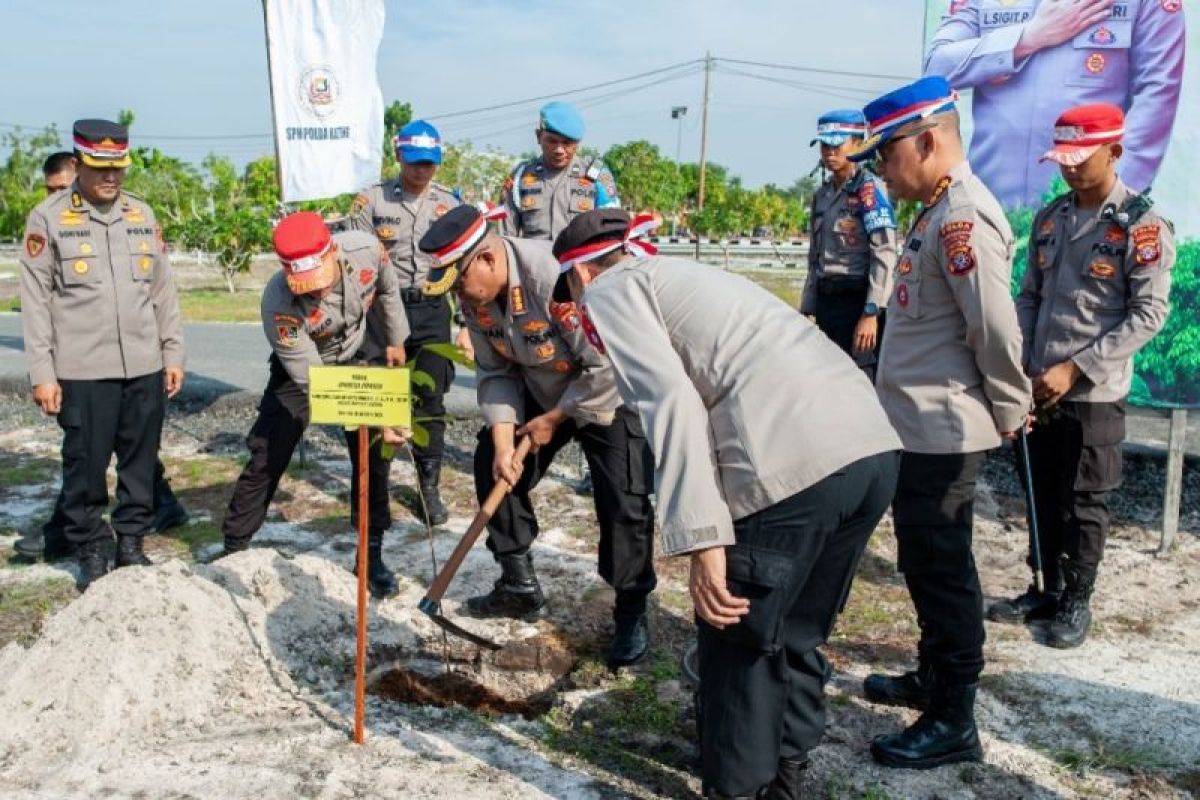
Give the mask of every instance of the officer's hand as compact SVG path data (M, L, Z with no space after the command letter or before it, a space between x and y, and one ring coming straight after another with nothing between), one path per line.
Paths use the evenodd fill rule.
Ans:
M167 367L164 372L164 383L167 397L173 399L179 394L183 386L184 380L184 370L179 367Z
M469 331L466 327L460 327L455 339L455 345L465 354L468 359L474 360L474 351L472 342Z
M1054 47L1074 37L1091 26L1107 19L1111 16L1115 0L1045 0L1037 6L1032 17L1026 24L1014 53L1014 60L1020 60L1040 50Z
M502 481L513 487L517 485L523 471L523 462L515 460L515 448L511 445L504 447L497 447L493 463L493 479L498 482Z
M856 326L853 339L853 352L856 354L873 351L876 345L878 330L878 320L876 316L862 316Z
M385 348L385 362L388 367L398 367L403 366L406 362L406 353L403 346L389 346Z
M532 419L523 426L517 429L516 435L520 436L525 435L531 438L531 452L537 452L541 447L550 443L558 426L567 418L565 414L556 408Z
M735 624L749 612L750 602L746 599L733 596L728 590L726 579L726 556L724 546L692 552L689 587L696 614L707 623L718 629Z
M43 413L47 415L56 415L61 411L62 401L62 390L60 385L56 382L52 383L37 384L33 388L33 400Z
M410 433L407 429L401 428L384 427L382 430L382 440L384 444L396 446L401 446L405 444Z
M1026 417L1022 426L1025 432L1027 433L1031 432L1036 418L1031 412ZM1004 432L1000 432L1002 439L1011 441L1016 439L1020 433L1020 429L1012 431Z
M1052 366L1040 375L1033 377L1033 393L1034 399L1039 406L1052 406L1074 386L1081 374L1079 367L1072 361L1068 360Z

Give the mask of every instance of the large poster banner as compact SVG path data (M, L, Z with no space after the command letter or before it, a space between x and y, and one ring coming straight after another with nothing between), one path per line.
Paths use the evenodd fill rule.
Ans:
M265 8L275 130L284 202L320 199L353 192L378 180L382 161L383 103L376 73L377 52L382 38L385 12L383 0L264 0Z
M1200 406L1200 192L1195 189L1200 149L1200 67L1185 55L1197 46L1196 33L1186 31L1184 0L926 0L924 73L944 75L962 96L964 129L974 170L1008 209L1017 236L1027 236L1033 211L1064 188L1056 163L1039 161L1052 144L1054 121L1067 108L1088 103L1109 102L1125 109L1127 122L1119 175L1133 190L1149 193L1159 211L1175 223L1179 248L1171 298L1172 312L1165 328L1137 357L1132 402L1165 407ZM1024 246L1020 249L1015 269L1024 272Z

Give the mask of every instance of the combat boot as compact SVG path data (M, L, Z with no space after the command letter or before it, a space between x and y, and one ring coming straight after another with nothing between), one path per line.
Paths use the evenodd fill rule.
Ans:
M1038 592L1035 583L1031 583L1024 593L1016 597L995 602L987 608L986 617L993 622L1012 623L1043 621L1052 619L1057 609L1058 603L1064 588L1062 572L1057 561L1045 564L1043 575L1043 591Z
M977 684L958 684L946 685L937 679L928 711L923 713L915 723L900 733L876 737L871 746L871 754L877 762L888 767L911 769L930 769L948 764L982 760L983 754L973 713Z
M799 759L791 759L781 758L778 763L776 776L758 795L759 800L801 800L804 796L802 792L803 783L809 767L809 762L807 758Z
M479 618L502 617L527 620L541 616L546 602L534 571L531 552L505 554L499 557L502 575L495 583L493 590L488 594L469 598L466 604L467 613Z
M93 540L78 547L77 555L80 572L79 587L81 591L86 590L90 584L107 574L108 570L108 553L103 540Z
M1048 627L1046 642L1048 646L1060 649L1068 649L1080 646L1086 640L1092 618L1090 607L1090 598L1093 592L1095 580L1095 573L1073 565L1066 568L1066 586L1053 619Z
M139 535L118 535L117 548L115 558L115 568L131 566L153 566L153 562L145 555L143 549L144 537Z
M367 567L368 588L372 596L378 599L384 599L398 595L399 589L395 575L384 563L382 553L383 530L372 530L368 532ZM357 577L357 560L352 571Z
M891 676L879 674L871 674L864 680L863 687L866 698L873 702L889 705L904 706L924 711L929 706L934 681L933 668L921 663L917 670L907 672L898 676Z
M242 552L249 549L252 537L241 537L225 534L224 539L224 548L220 557L223 557Z
M189 519L189 514L179 501L165 477L160 477L155 486L154 495L154 525L155 531L161 534L173 528L179 527L187 523Z
M422 458L417 461L418 480L421 494L424 499L424 506L428 514L430 524L435 526L445 524L449 518L449 512L441 497L439 488L441 465L441 459Z
M614 611L615 632L608 656L608 665L613 668L633 665L642 660L648 651L649 641L649 632L646 611L646 593L639 591L618 591Z

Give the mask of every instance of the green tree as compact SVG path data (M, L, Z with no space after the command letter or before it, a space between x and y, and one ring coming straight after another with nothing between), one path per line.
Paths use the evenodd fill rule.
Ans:
M392 137L413 119L411 104L394 100L385 107L384 114L383 159L383 175L393 174L398 167L392 144Z
M496 149L477 150L470 141L443 145L443 161L434 180L460 193L464 202L498 201L503 184L515 164L515 158Z
M59 136L56 127L51 125L36 133L26 134L18 129L0 136L0 147L8 154L0 173L0 237L10 240L23 238L26 220L30 211L45 197L41 167L46 157L59 148Z
M673 161L664 157L656 146L646 140L637 140L623 144L615 145L605 152L603 159L612 172L617 184L622 205L634 212L654 211L665 217L675 215L684 202L684 182L682 173Z

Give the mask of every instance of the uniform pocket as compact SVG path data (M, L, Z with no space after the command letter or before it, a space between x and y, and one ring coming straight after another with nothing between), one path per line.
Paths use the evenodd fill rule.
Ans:
M103 278L93 243L86 240L66 239L58 243L60 278L63 286L82 285L102 282Z
M1066 65L1064 85L1100 88L1119 88L1123 90L1128 86L1129 57L1132 35L1132 20L1108 20L1086 30L1075 37L1070 51L1065 57L1075 61Z
M618 423L625 426L627 441L627 492L644 497L653 493L655 464L654 458L638 415L627 410L618 411Z
M155 259L153 255L146 253L133 254L130 258L131 276L134 281L152 281L155 263Z
M737 544L726 548L726 572L729 591L736 596L746 598L750 604L749 613L736 624L726 628L723 632L730 641L767 653L776 653L780 648L780 633L782 621L787 609L787 602L794 565L791 558L782 553L757 549Z

